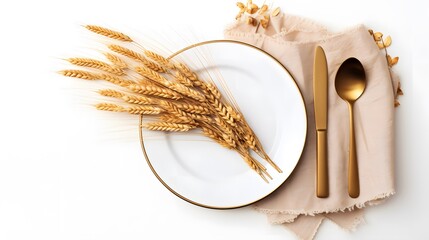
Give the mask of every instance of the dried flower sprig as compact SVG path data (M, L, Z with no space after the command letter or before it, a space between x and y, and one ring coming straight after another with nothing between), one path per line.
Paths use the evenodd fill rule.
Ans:
M391 68L398 63L399 59L399 57L394 57L392 58L388 53L387 48L391 46L392 42L392 40L391 36L386 36L388 37L383 38L383 34L380 32L375 32L371 29L368 30L375 42L379 48L380 49L384 50L388 67ZM400 83L399 82L397 89L393 91L396 91L396 95L403 95L403 91L402 91ZM397 98L394 101L394 107L398 107L400 104ZM392 79L392 75L390 72L390 76Z
M245 4L241 2L237 2L236 5L239 9L239 13L235 16L237 21L244 21L248 24L256 27L256 30L260 25L264 28L268 28L270 20L270 17L274 17L278 16L281 11L279 7L272 9L269 8L268 5L264 4L260 7L254 3L250 0L247 0L247 3Z
M119 103L100 103L95 106L98 110L117 112L122 112L139 115L151 115L154 121L141 125L145 128L154 131L179 132L187 132L193 129L200 129L202 134L212 139L221 145L237 152L247 164L265 180L272 179L266 168L255 158L251 154L252 150L279 172L282 171L268 156L257 137L246 121L243 115L225 98L215 84L202 80L186 63L174 61L155 52L145 49L138 51L116 44L108 44L110 51L104 55L111 64L99 60L84 58L69 58L69 62L86 70L64 70L59 72L65 76L78 78L86 80L102 80L113 83L113 88L99 90L99 95L114 98L123 102ZM126 43L136 44L131 38L122 33L98 26L89 25L85 27L95 33ZM269 12L268 6L264 5L260 8L249 0L246 6L237 2L237 6L242 6L240 12L248 14L258 14L264 18ZM278 14L279 10L270 13ZM259 23L264 27L263 22Z

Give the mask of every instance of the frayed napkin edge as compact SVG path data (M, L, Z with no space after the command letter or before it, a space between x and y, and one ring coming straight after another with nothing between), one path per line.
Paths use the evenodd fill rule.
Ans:
M357 203L349 206L332 209L330 209L318 211L312 210L314 211L298 210L276 210L258 207L256 202L253 206L252 204L253 209L259 212L267 214L282 214L299 215L314 216L317 214L332 213L341 212L352 211L356 208L360 208L359 209L363 208L367 206L375 206L385 201L380 201L391 197L392 196L397 192L393 191L390 191L392 192L383 193L375 196L369 200L361 203Z

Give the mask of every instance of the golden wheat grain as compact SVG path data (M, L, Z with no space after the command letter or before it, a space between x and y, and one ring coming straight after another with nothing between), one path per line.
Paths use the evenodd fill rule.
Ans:
M205 83L205 85L209 92L217 99L221 99L221 94L220 92L214 84L209 83Z
M108 72L114 74L119 75L123 75L124 73L122 69L112 66L104 62L98 60L87 58L70 58L66 60L73 64L79 66L92 68Z
M162 73L166 73L167 71L168 70L164 67L154 62L147 60L143 63L143 64L148 68L157 72Z
M185 132L195 128L195 126L193 125L177 123L165 122L155 122L151 123L148 123L142 126L150 130L161 131L180 132Z
M178 102L176 103L175 103L178 108L186 112L191 113L207 115L209 115L212 113L209 108L205 107L205 106L193 104L185 102Z
M130 49L123 47L119 45L108 45L108 48L114 52L115 52L122 55L137 61L142 62L147 61L144 56Z
M175 69L175 65L170 63L170 61L166 58L152 51L146 50L145 49L144 53L146 56L165 68L167 68L173 70Z
M216 124L220 131L229 135L235 135L234 132L233 128L228 124L221 118L218 116L217 116L213 118L213 120Z
M185 112L188 117L193 120L200 122L209 123L209 124L213 123L213 118L210 117L206 115L201 114L197 114L193 113Z
M131 106L125 109L128 113L132 114L141 115L155 115L161 113L162 109L158 107L154 106L146 105L134 105L136 106Z
M121 77L114 76L107 74L99 74L98 76L97 74L97 79L101 79L112 83L119 86L124 87L126 87L130 85L131 84L136 84L133 81L120 78Z
M100 103L95 105L96 109L105 111L122 112L127 111L123 107L116 104L106 103Z
M102 89L98 91L99 94L103 96L118 98L124 97L123 96L124 94L118 91L111 89Z
M159 116L159 120L165 122L175 123L186 124L196 124L192 121L189 121L189 119L186 121L182 119L178 118L174 115L170 114L162 114Z
M117 45L109 45L108 48L112 51L127 57L139 62L143 63L146 67L158 72L166 72L167 70L163 67L153 62L148 60L142 55L130 49Z
M223 119L230 125L233 127L236 127L237 125L234 119L227 110L225 106L219 100L215 98L216 99L209 99L209 101L212 106L217 112L219 116Z
M190 68L185 64L181 63L177 63L176 65L175 63L176 68L190 80L192 81L196 81L199 80L197 74L190 70Z
M120 32L115 31L113 30L98 26L92 25L87 25L84 27L91 31L98 34L114 39L126 42L132 42L133 40L128 36Z
M245 142L247 147L248 147L256 152L259 152L259 149L257 149L256 144L256 142L254 136L251 134L246 134L244 137Z
M159 103L164 110L170 114L173 115L179 119L183 120L184 121L188 121L193 124L195 124L195 122L190 116L189 118L189 113L187 113L178 108L174 103L167 101L160 101Z
M236 110L232 107L228 105L225 104L226 108L227 111L236 122L242 122L242 120L244 120L241 114Z
M133 84L131 84L126 87L134 92L146 95L155 96L169 99L173 99L177 100L183 98L177 93L169 89L163 88L157 86L145 85Z
M135 71L144 77L151 80L164 86L169 87L169 86L171 82L157 72L149 68L145 67L137 67L136 66Z
M173 82L172 84L171 81L168 87L173 90L183 95L193 99L200 102L204 102L205 100L205 96L198 91L188 87L179 83Z
M209 128L203 126L202 129L204 135L212 139L219 144L224 147L229 149L233 149L232 148L229 144L225 142L225 140L221 137L216 132Z
M175 74L175 80L180 83L188 87L193 87L193 82L190 80L184 75L179 71L178 70Z
M150 97L142 96L131 95L125 94L127 95L123 95L122 98L125 102L129 103L142 105L151 104L153 103L153 99L149 98Z
M236 147L236 143L234 139L231 135L227 134L222 134L222 137L225 141L231 148L235 148Z
M70 69L71 70L63 70L59 72L61 74L65 76L70 77L78 78L88 80L95 80L99 79L96 74L92 73L87 71Z
M104 54L109 61L114 65L118 67L123 69L128 68L128 66L126 62L117 56L113 54L109 53L104 53Z

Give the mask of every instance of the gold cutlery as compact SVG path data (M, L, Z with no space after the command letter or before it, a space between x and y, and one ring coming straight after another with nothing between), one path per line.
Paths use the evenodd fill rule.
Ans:
M360 193L358 168L355 139L353 113L353 106L355 102L363 93L366 86L366 77L364 67L358 59L354 58L349 58L343 62L338 71L335 80L335 87L338 94L343 100L347 102L349 110L349 158L348 181L349 186L348 188L349 196L356 199Z
M315 52L313 70L313 83L314 105L317 140L316 169L316 195L320 198L325 198L329 196L328 168L327 157L327 112L328 90L328 78L326 57L323 48L317 45Z

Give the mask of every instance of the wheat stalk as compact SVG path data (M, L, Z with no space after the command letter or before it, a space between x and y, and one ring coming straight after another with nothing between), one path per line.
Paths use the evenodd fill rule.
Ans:
M205 85L207 89L209 93L210 92L213 96L214 97L219 100L221 99L221 94L219 90L217 89L215 85L208 83L206 84Z
M145 95L155 96L170 99L181 99L182 97L174 91L166 88L162 88L157 86L149 85L131 84L127 86L131 91Z
M180 132L185 132L195 128L195 126L193 125L179 123L163 122L155 122L151 123L148 123L142 126L150 130L161 131Z
M103 27L92 25L86 25L85 28L95 33L108 37L113 39L122 41L127 42L132 42L133 40L128 36L120 32L114 31Z
M205 100L205 96L198 91L188 87L179 83L174 82L169 84L169 88L170 88L183 95L200 102L204 102Z
M158 72L146 67L137 67L136 66L135 71L144 77L155 82L167 87L169 87L170 83L165 77L161 76Z
M175 66L178 70L190 80L193 81L199 81L198 75L192 71L190 69L188 66L182 63L179 63L175 64Z
M147 60L140 54L134 51L127 48L123 47L119 45L108 45L108 48L114 52L140 62L143 62Z
M117 56L113 54L109 53L104 53L104 54L109 61L114 65L122 69L128 68L128 66L126 62Z
M135 105L127 108L124 110L131 114L144 115L153 115L160 114L162 111L162 109L158 107L154 106L146 105Z
M126 110L123 107L115 104L107 103L100 103L95 106L97 108L95 109L106 111L120 112L124 112Z
M88 80L95 80L99 79L96 74L87 71L79 70L75 70L72 69L68 70L63 70L59 72L61 74L65 76L70 77L78 78Z
M208 108L204 106L194 104L183 102L178 102L174 104L180 109L186 112L191 113L207 115L209 115L212 113L209 108Z
M104 62L98 60L87 58L70 58L66 60L73 64L79 66L93 68L104 71L114 74L119 75L123 75L124 73L122 69L115 67L112 66Z
M273 178L268 174L266 167L252 157L251 152L258 154L263 159L280 172L280 168L272 161L264 150L261 143L236 106L234 102L224 97L219 89L212 81L204 81L184 63L175 63L155 52L143 49L142 54L122 46L112 44L107 47L116 54L104 53L109 63L88 58L71 58L67 60L72 64L87 68L92 68L103 71L98 73L81 70L64 70L59 72L65 76L91 80L104 80L125 88L123 92L115 89L104 89L97 91L100 95L119 99L123 101L124 106L111 103L100 103L96 105L97 109L106 111L121 112L139 115L154 115L155 121L141 126L151 130L177 132L185 132L195 128L201 129L203 134L223 146L239 153L245 162L266 181ZM108 29L92 27L93 31L112 38L119 38L119 33ZM123 60L122 55L132 60L128 62ZM231 94L226 90L226 96L231 98Z
M125 102L133 104L138 104L142 105L151 104L153 103L153 99L150 98L145 96L129 95L124 95L121 97Z
M223 119L230 125L233 127L236 127L237 125L234 119L229 113L224 105L217 99L215 98L210 100L210 103L215 110L216 110L218 115Z
M103 90L99 90L98 93L103 96L118 98L122 98L124 94L118 91L111 89L101 89Z
M154 61L165 68L168 68L174 70L175 68L174 64L171 64L169 60L166 58L152 51L146 50L145 49L144 53L146 56Z
M122 87L126 87L132 84L136 84L133 81L120 78L121 77L114 76L107 74L99 74L98 76L97 74L97 79L101 79L109 82Z
M212 139L222 146L228 148L228 149L232 149L232 147L221 137L214 131L208 127L203 126L202 128L203 132L204 135Z
M165 111L169 112L169 114L173 115L179 119L183 120L184 121L189 122L193 124L195 124L195 121L190 117L189 117L188 113L185 112L180 109L174 104L168 101L160 101L160 104Z
M178 118L174 115L170 114L162 114L159 116L159 120L165 122L175 123L182 124L194 125L196 124L192 121L189 121L189 119L185 120Z
M192 87L194 86L191 80L190 80L184 75L179 71L178 70L175 74L175 80L180 83L188 87Z
M163 67L155 63L148 60L142 55L130 49L123 47L119 45L109 45L108 48L114 52L115 52L122 55L141 63L148 68L149 68L157 72L166 72L167 70Z

